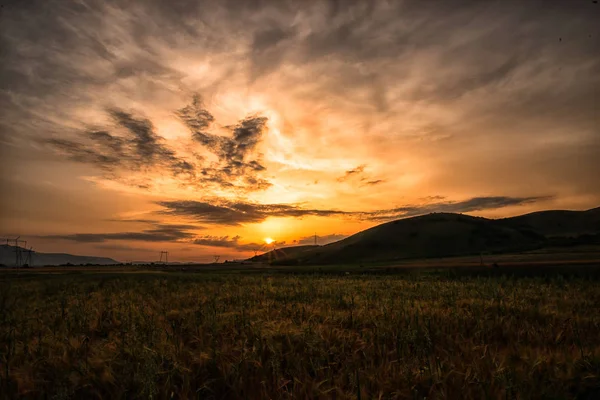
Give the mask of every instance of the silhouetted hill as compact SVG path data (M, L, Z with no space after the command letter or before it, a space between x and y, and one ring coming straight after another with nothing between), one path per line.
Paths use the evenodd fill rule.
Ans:
M300 257L304 254L321 246L315 245L303 245L301 246L295 246L285 247L273 250L263 254L250 258L249 261L258 262L271 262Z
M520 216L497 220L497 223L514 228L534 231L548 237L575 237L586 234L596 234L600 232L600 207L585 211L576 211L558 210L544 211L527 214Z
M329 245L300 249L294 252L294 247L286 248L286 255L267 253L261 256L262 260L282 264L319 264L367 262L422 258L430 258L489 253L503 253L524 251L553 246L570 246L588 244L600 244L600 208L586 211L549 211L534 213L516 217L495 220L459 214L437 213L393 221L376 226Z
M119 262L113 259L104 257L83 256L60 253L47 253L33 252L31 266L46 266L67 264L80 265L90 264L95 265L106 265L119 264ZM0 246L0 264L7 266L14 266L16 261L15 253L16 247L4 244ZM25 256L25 249L20 248L24 258Z

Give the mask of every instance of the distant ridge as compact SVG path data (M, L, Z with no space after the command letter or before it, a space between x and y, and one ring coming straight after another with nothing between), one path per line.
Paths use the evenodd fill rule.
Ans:
M470 255L485 253L495 254L524 251L556 246L595 245L600 243L600 207L585 211L570 211L556 210L537 212L520 216L497 220L452 213L435 213L387 222L357 233L342 240L323 246L302 246L282 248L250 259L250 261L260 261L278 264L300 265L368 262Z
M529 229L537 232L549 237L555 236L560 237L599 233L600 231L600 207L584 211L554 210L536 212L514 217L497 220L498 223L508 226L521 229Z
M32 266L51 266L67 264L80 265L90 264L93 265L110 265L119 264L119 262L111 258L90 256L84 256L61 253L46 253L34 252L32 258ZM4 244L5 245L0 245L0 264L6 266L15 266L15 253L16 247ZM20 247L20 250L24 252L26 250Z

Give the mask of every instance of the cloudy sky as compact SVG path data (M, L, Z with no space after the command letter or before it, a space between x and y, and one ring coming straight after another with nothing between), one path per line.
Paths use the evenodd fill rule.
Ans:
M119 260L155 260L162 249L175 261L210 261L215 254L231 259L252 255L268 236L280 244L310 243L315 232L324 244L387 220L437 211L460 212L496 218L545 209L588 209L600 205L600 23L600 6L592 1L290 1L177 1L111 2L46 0L2 3L0 30L0 235L22 235L36 250L110 256Z

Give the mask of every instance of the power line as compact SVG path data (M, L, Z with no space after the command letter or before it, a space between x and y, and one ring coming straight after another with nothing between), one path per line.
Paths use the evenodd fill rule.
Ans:
M169 252L167 251L161 251L160 254L160 258L159 263L162 263L163 258L163 254L165 257L165 264L168 264L168 256Z

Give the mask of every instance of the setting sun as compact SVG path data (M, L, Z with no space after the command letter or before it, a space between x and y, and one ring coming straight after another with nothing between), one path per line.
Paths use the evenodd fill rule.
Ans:
M269 245L274 242L274 239L273 239L269 237L265 238L264 240L267 245Z

